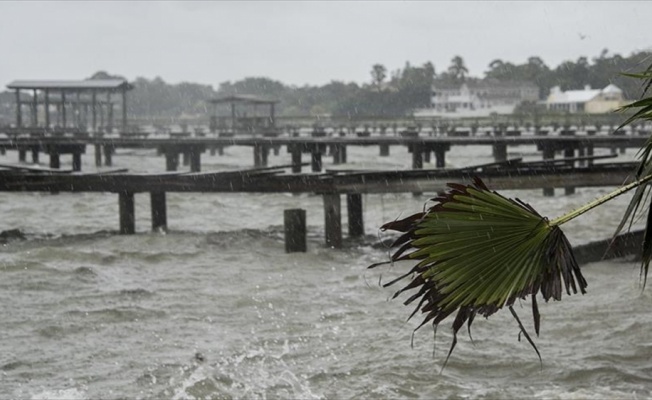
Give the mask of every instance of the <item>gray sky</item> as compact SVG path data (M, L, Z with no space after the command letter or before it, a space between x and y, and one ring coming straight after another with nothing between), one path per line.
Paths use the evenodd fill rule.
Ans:
M333 80L362 83L370 80L371 65L381 63L390 71L403 67L406 61L416 66L431 60L438 72L447 68L453 55L463 56L472 76L482 76L489 63L496 58L521 64L531 56L539 56L551 67L582 56L595 57L604 49L626 56L635 51L652 49L649 27L652 2L600 1L575 2L423 1L326 1L186 2L69 1L0 1L0 49L0 90L14 79L82 79L101 69L133 79L139 76L150 78L158 76L171 83L187 81L213 85L250 76L264 76L294 85L321 85Z

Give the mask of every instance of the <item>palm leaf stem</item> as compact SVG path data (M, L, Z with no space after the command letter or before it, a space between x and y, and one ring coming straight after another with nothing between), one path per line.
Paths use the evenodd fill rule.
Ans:
M571 212L554 219L549 222L549 226L556 226L561 225L615 198L647 182L652 180L652 173L642 178L620 188L577 209Z

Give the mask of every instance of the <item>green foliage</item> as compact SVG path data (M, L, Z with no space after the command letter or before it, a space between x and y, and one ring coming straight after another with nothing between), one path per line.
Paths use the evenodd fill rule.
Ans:
M414 260L419 261L408 273L385 285L391 285L411 275L411 281L393 296L414 288L418 291L406 300L405 305L417 302L417 306L410 318L420 310L426 316L417 329L429 322L436 327L451 315L456 314L452 325L454 337L446 362L457 342L456 334L466 322L469 330L476 315L488 317L507 306L516 319L523 334L538 353L537 349L512 307L516 300L531 297L535 333L539 334L540 318L536 298L539 293L545 301L561 299L563 290L568 294L585 291L587 284L574 257L569 243L558 225L550 223L530 206L518 200L509 199L489 189L478 179L471 185L448 184L451 190L432 200L436 203L425 212L413 215L405 219L385 224L381 229L403 232L394 244L402 246L391 256L391 262Z

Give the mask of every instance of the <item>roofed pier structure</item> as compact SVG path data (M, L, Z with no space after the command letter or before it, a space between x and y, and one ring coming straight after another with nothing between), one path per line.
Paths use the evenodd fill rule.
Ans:
M8 89L14 90L16 95L16 128L44 128L49 131L58 128L73 128L84 129L90 125L94 132L98 132L98 113L101 120L102 128L111 131L113 127L114 102L111 95L116 94L121 95L122 116L121 127L124 132L127 127L127 92L134 87L124 79L99 79L97 80L20 80L14 81L7 85ZM23 118L23 106L29 106L30 122L26 123ZM21 99L21 91L31 91L32 99L28 101ZM55 118L53 123L51 112L55 112ZM39 115L43 115L43 121L39 123Z
M207 100L213 107L213 112L210 121L209 126L212 133L218 132L223 133L249 133L254 134L259 133L268 134L272 134L276 133L275 104L279 102L278 100L264 98L259 96L241 94L243 95L231 95ZM218 116L218 106L230 106L226 113L222 112L222 116ZM260 106L265 107L268 112L260 111Z

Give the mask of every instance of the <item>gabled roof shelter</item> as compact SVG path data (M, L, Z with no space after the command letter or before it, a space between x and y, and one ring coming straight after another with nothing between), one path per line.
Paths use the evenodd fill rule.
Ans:
M222 104L226 104L230 105L231 117L230 124L226 124L225 118L221 118L223 123L219 125L226 128L233 132L239 130L243 130L251 132L262 129L272 130L275 129L275 105L280 100L271 99L256 95L242 94L234 94L207 100L208 103L213 104L213 113L209 124L211 132L215 132L218 127L217 107ZM259 115L257 105L269 106L269 114L265 115ZM248 115L247 110L253 113Z
M122 79L90 79L88 80L16 80L7 85L7 88L15 90L16 96L16 128L23 128L22 111L22 105L30 105L31 115L31 127L38 127L39 104L42 104L45 120L43 125L47 129L51 128L50 113L50 106L55 104L57 112L57 121L64 129L68 126L67 113L71 107L75 118L72 122L73 126L79 127L82 123L82 116L88 119L88 109L90 105L92 116L92 124L93 130L97 130L97 112L99 108L102 121L106 110L109 130L113 128L113 103L110 96L115 93L120 93L122 98L122 129L125 130L127 125L127 101L126 92L133 89L133 85ZM33 94L31 101L21 100L20 90L31 90ZM106 95L106 102L98 101L97 95ZM40 92L42 100L38 98Z

